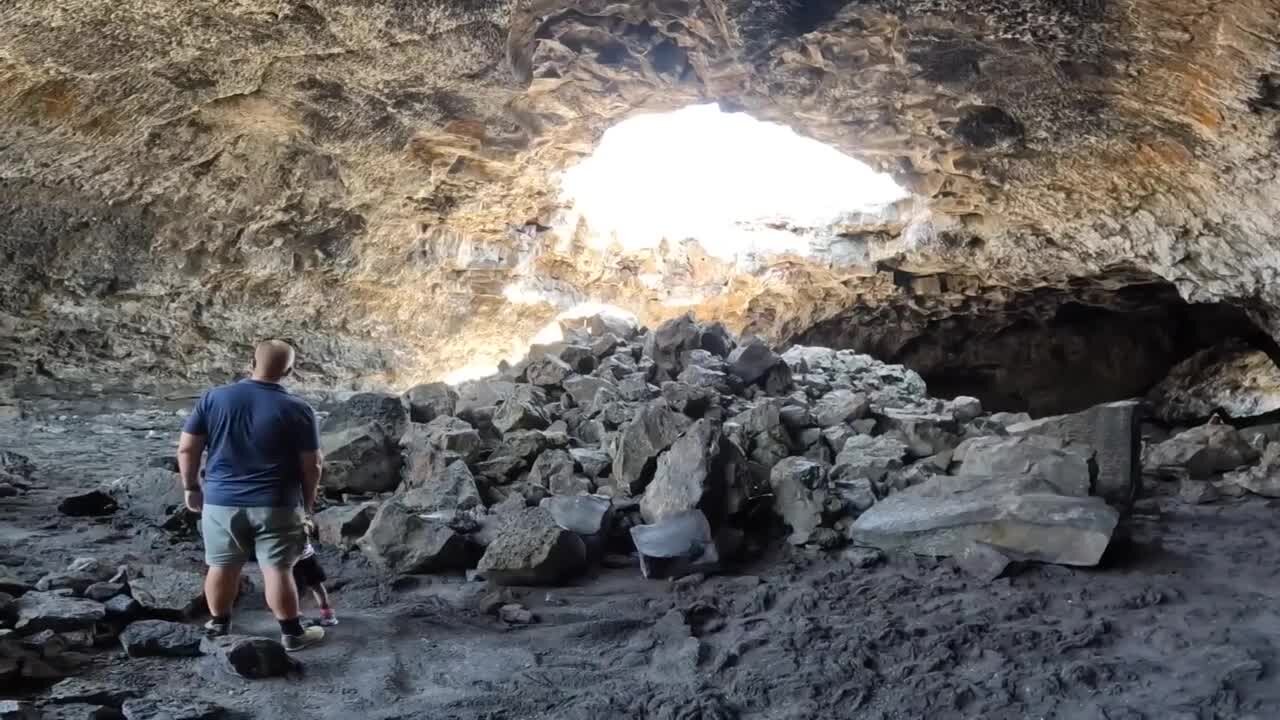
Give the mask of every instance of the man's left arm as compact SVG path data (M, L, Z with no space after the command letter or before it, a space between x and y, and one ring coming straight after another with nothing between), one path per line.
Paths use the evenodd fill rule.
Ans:
M207 429L205 417L205 398L202 397L185 423L179 441L177 456L179 471L184 492L185 505L191 512L200 513L203 508L203 494L199 474L202 456L206 441Z

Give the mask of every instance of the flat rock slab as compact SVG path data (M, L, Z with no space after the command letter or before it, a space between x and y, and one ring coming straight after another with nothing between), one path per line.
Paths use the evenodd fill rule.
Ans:
M18 618L14 628L21 634L31 634L46 630L57 632L73 631L91 628L106 617L106 610L102 604L91 600L70 597L50 592L27 592L17 600Z
M1045 418L1009 425L1006 430L1012 435L1038 434L1059 438L1068 450L1083 451L1087 459L1092 457L1097 466L1097 475L1093 483L1093 492L1124 512L1128 510L1139 494L1141 486L1140 437L1141 405L1136 401L1121 401L1096 406L1082 412Z
M280 642L271 639L247 636L230 635L221 637L205 637L200 647L201 652L216 658L223 670L248 679L262 679L296 674L302 671L302 664L290 656Z
M204 578L200 573L158 565L146 565L141 567L137 577L131 577L129 584L133 596L145 612L168 616L188 617L204 604Z
M1106 549L1119 519L1119 513L1097 497L1070 497L1045 493L1013 494L998 491L961 493L953 495L931 495L906 491L882 500L858 518L850 528L850 539L857 543L887 550L904 549L922 555L948 557L958 555L972 543L985 543L1012 559L1082 566L1096 566Z
M236 716L226 708L206 701L162 696L149 696L144 698L128 700L122 704L122 712L125 720L230 720Z
M141 697L145 693L141 690L110 685L77 678L69 678L56 684L48 691L46 698L50 703L65 704L75 703L102 706L120 707L127 700Z
M142 620L129 625L120 633L120 642L130 657L164 656L169 657L195 657L201 654L201 642L206 635L197 628L189 625L161 620Z

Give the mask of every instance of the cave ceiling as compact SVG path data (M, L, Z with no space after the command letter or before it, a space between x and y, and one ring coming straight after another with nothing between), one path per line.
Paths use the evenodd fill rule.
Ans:
M218 378L239 369L246 344L266 335L288 336L302 346L304 379L402 384L500 358L572 302L613 303L651 321L689 310L780 342L860 305L905 305L938 317L1031 288L1163 279L1189 301L1239 304L1273 337L1280 336L1280 179L1280 5L1272 0L636 0L309 0L11 0L0 7L0 382L155 382ZM891 174L911 196L875 215L848 218L837 249L807 257L778 256L744 269L681 242L638 253L601 252L555 226L564 209L556 177L593 151L605 130L631 115L709 102L788 126ZM555 302L514 302L505 288L539 289Z

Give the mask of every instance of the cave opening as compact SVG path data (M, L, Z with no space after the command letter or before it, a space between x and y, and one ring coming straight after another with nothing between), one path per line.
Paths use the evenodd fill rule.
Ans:
M931 307L919 297L875 308L856 308L806 330L790 340L794 343L852 349L912 368L921 374L933 395L943 397L966 395L979 398L989 411L1026 412L1036 417L1079 411L1104 402L1146 396L1181 363L1196 354L1235 349L1261 351L1274 363L1280 355L1274 340L1251 320L1246 310L1236 305L1185 302L1172 284L1152 277L1121 285L1097 279L1012 293L994 292L986 302L969 300L956 307ZM1209 415L1212 404L1186 414L1185 420Z

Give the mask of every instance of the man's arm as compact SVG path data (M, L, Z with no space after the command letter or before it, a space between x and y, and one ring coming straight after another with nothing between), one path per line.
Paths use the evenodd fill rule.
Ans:
M320 449L303 451L300 454L300 459L302 474L303 509L308 513L313 513L323 466L323 454Z
M199 477L201 459L205 444L205 437L183 431L180 437L177 455L179 470L188 509L194 512L201 512L203 504L203 495Z

